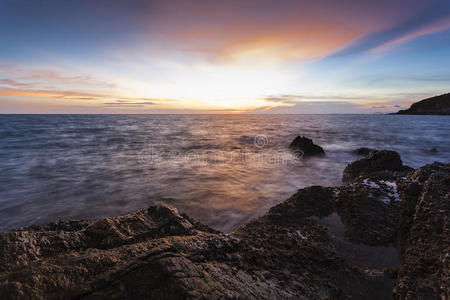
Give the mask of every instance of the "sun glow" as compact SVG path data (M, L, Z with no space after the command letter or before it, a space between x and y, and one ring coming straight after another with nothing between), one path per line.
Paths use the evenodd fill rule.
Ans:
M170 68L161 61L157 62L166 68L164 75L159 78L154 78L152 74L144 74L143 79L121 82L120 86L126 86L127 94L136 97L177 98L177 105L183 104L191 107L204 108L247 109L275 105L262 100L263 96L274 93L284 89L292 83L294 76L281 65L266 57L266 59L251 62L235 61L221 62L223 63L204 61L191 64L181 63L177 64L171 63ZM148 84L157 81L157 85ZM170 106L171 102L166 104Z

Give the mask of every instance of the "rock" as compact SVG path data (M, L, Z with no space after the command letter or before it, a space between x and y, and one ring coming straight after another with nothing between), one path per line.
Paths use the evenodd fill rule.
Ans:
M227 235L216 232L205 225L200 226L168 206L157 206L126 216L102 219L95 222L78 221L71 223L56 223L45 226L36 226L0 234L1 248L0 295L2 299L32 298L37 299L60 299L64 298L91 299L239 299L324 299L361 299L371 284L371 278L335 254L327 230L310 217L328 215L334 208L335 195L332 188L312 187L300 191L284 203L271 209L266 215L241 227L233 233Z
M365 158L356 161L350 164L344 169L342 181L348 183L363 178L391 180L396 176L406 174L413 169L405 166L404 167L399 154L396 151L382 150L380 151L373 151Z
M314 142L310 139L302 136L297 136L291 143L289 146L291 150L300 152L300 156L306 157L311 156L324 156L325 154L323 148L313 143Z
M445 94L441 95L422 100L411 105L409 109L404 110L400 110L397 114L401 114L424 115L450 115L450 93Z
M372 152L377 150L369 148L363 147L361 148L359 148L353 151L354 154L367 156L368 155Z
M437 153L438 152L437 148L433 147L434 148L430 148L428 151L428 152L433 153Z
M447 299L450 292L450 235L449 226L450 204L450 164L435 163L417 169L399 183L399 192L402 199L400 216L398 245L402 255L403 263L397 273L393 292L396 299Z
M395 242L396 238L397 223L399 216L399 201L397 192L395 182L375 181L365 180L354 184L340 187L337 202L337 210L345 226L345 235L351 242L360 243L372 246L386 246Z

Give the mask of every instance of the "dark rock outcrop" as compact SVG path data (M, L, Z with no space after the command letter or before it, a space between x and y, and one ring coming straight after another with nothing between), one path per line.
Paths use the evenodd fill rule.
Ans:
M289 147L291 150L296 151L302 156L304 157L313 156L324 156L325 152L322 147L318 146L319 145L314 144L312 140L306 137L301 136L298 136L290 143Z
M412 170L411 168L404 166L399 154L396 151L382 150L380 151L373 151L365 158L356 161L350 164L344 169L342 181L345 183L351 182L361 178L380 179L391 180L400 175L402 176Z
M422 100L411 105L410 109L402 110L398 111L397 114L422 115L450 115L450 93L445 94L429 98Z

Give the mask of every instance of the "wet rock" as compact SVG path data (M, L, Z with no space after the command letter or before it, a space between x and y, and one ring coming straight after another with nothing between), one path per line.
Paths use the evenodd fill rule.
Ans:
M428 151L428 152L433 153L437 153L438 152L437 148L433 147L434 148L430 148Z
M155 206L131 215L104 219L94 222L83 221L22 229L0 234L1 244L0 253L2 269L0 273L0 295L2 299L34 298L39 299L232 299L240 298L251 299L351 299L362 299L370 281L368 276L335 254L327 230L310 217L328 215L333 209L335 194L332 188L311 187L300 191L283 204L272 209L264 216L241 227L235 232L227 235L216 232L205 225L200 226L168 206ZM53 249L51 239L67 243L66 247Z
M363 147L361 148L359 148L353 151L354 154L367 156L368 155L372 152L377 150L369 148Z
M323 148L315 144L314 144L312 140L306 137L301 136L297 136L291 143L289 146L291 150L296 151L298 151L300 155L304 157L313 156L324 156L325 154Z
M387 186L384 181L371 181L365 180L354 184L340 187L337 202L337 210L345 226L345 234L348 239L353 242L374 246L386 246L395 242L397 225L399 214L398 206L399 202L397 191L392 188L396 184L390 182Z
M330 215L335 209L334 188L326 188L319 186L314 186L306 188L300 190L284 202L271 208L267 214L266 217L279 224L288 224L298 222L302 220L306 217L312 216L323 217Z
M400 155L396 151L382 150L380 151L373 151L365 158L356 161L350 164L344 169L342 181L348 183L363 178L377 179L392 180L396 177L404 175L413 169L403 165Z
M399 226L399 247L404 262L398 271L393 291L396 299L447 299L450 292L450 255L450 233L449 228L450 202L450 165L436 162L417 169L399 182L399 192L402 199Z
M128 244L132 244L152 238L157 238L172 235L195 235L198 231L217 232L202 224L191 223L190 219L183 216L176 209L163 205L150 208L146 211L142 210L136 213L112 218L106 218L95 221L61 221L41 226L34 226L0 233L0 272L7 270L12 267L38 260L44 257L66 253L72 251L79 251L90 248L103 249L108 249Z

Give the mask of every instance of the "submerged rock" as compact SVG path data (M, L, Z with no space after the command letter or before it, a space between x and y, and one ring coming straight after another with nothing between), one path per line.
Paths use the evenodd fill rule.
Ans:
M319 145L314 144L312 140L306 137L301 136L297 136L291 143L289 146L291 150L300 152L303 157L312 156L324 156L325 152L322 147L318 146Z

